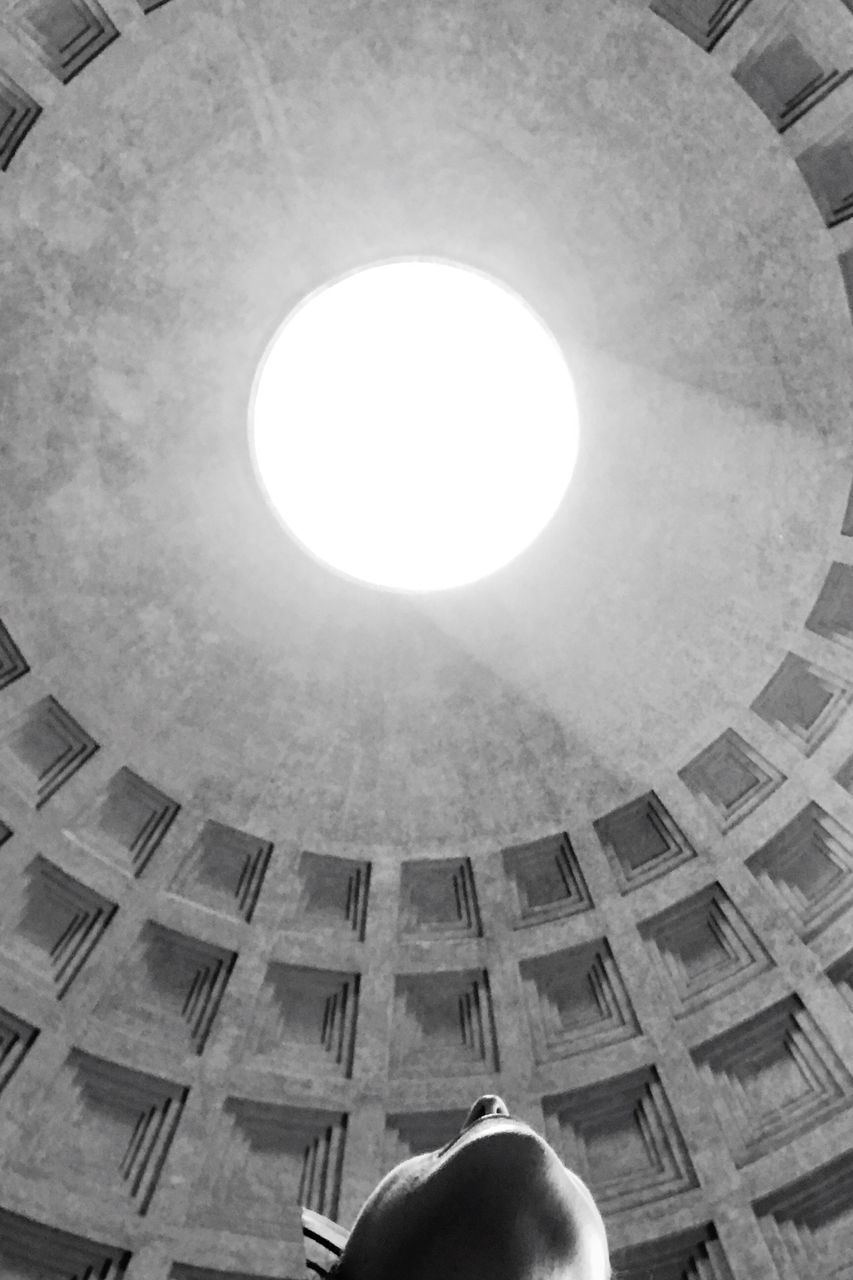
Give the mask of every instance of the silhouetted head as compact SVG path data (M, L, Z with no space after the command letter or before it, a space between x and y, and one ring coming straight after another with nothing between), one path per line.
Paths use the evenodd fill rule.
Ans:
M441 1149L404 1160L382 1179L360 1210L334 1275L341 1280L609 1280L611 1275L605 1225L589 1190L562 1162L548 1142L523 1121L510 1116L502 1098L486 1094L476 1101L456 1138Z

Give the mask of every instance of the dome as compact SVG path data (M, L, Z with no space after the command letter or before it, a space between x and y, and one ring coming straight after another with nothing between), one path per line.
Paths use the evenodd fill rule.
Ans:
M802 1274L846 1275L853 1255L853 450L853 11L845 0L584 0L276 3L272 0L16 0L0 22L0 226L3 273L0 634L0 1279L295 1280L324 1265L311 1214L348 1228L368 1192L397 1160L445 1143L479 1093L496 1091L589 1183L606 1220L614 1267L632 1277L787 1280ZM503 283L541 317L572 369L581 430L573 481L543 533L506 566L478 582L418 595L382 591L329 571L285 534L256 482L246 420L256 369L284 317L318 289L371 263L415 257L460 263Z

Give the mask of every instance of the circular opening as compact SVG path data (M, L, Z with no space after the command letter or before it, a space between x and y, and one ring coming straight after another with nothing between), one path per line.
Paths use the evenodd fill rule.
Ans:
M290 533L318 559L354 578L389 589L427 591L457 586L484 577L510 561L534 540L556 511L569 482L577 454L577 411L571 376L556 340L529 307L508 288L480 272L449 263L419 260L382 263L352 273L311 294L288 316L267 347L254 382L249 428L256 471L272 506Z

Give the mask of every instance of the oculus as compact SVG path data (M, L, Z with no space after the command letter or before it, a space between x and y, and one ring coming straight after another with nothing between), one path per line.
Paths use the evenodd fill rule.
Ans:
M578 448L577 408L571 375L556 339L529 306L508 287L481 272L445 261L405 260L375 264L353 272L310 294L289 314L266 348L252 387L249 429L253 463L262 488L285 529L315 558L357 580L399 591L426 592L468 584L496 571L531 544L559 508L571 477Z

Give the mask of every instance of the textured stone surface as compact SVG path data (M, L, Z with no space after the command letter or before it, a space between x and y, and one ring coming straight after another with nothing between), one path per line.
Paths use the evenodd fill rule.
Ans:
M0 349L3 356L0 539L0 1279L199 1280L305 1276L301 1205L350 1225L363 1199L394 1161L445 1142L480 1092L496 1090L589 1179L603 1206L615 1262L628 1275L698 1273L715 1280L793 1280L806 1268L844 1277L853 1220L851 917L853 716L851 485L853 178L853 10L841 0L568 0L564 3L203 0L17 0L0 14ZM287 540L254 484L246 414L256 363L283 314L311 288L362 262L416 252L468 261L515 286L552 326L576 373L582 448L568 499L538 543L487 582L431 598L377 593L323 570Z
M301 6L282 24L276 4L202 6L172 0L104 49L39 121L3 190L5 365L17 371L4 400L7 446L2 516L9 598L21 600L22 641L131 752L145 744L161 775L198 797L222 797L238 826L249 818L310 839L392 842L528 836L532 823L554 824L579 800L600 812L627 798L682 741L685 727L727 702L750 698L772 670L774 650L809 602L845 488L851 331L835 258L786 151L742 91L656 16L628 3L482 10L475 6ZM447 254L493 270L525 293L562 340L577 375L583 434L576 481L551 530L519 562L478 587L425 601L375 594L326 573L286 541L253 482L246 443L246 409L255 363L273 326L306 289L368 257L417 251Z

